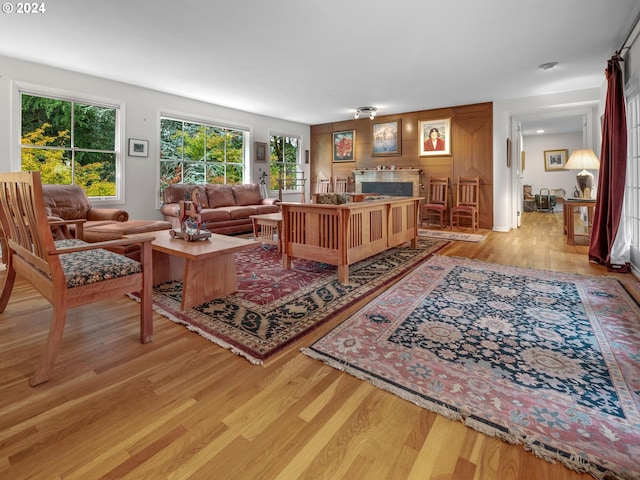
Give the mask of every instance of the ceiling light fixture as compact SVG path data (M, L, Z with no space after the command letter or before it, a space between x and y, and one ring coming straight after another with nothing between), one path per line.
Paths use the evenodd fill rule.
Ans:
M372 106L367 106L365 107L358 107L356 110L355 115L355 119L359 118L361 114L368 115L368 117L372 120L376 117L377 108Z
M558 62L553 61L551 62L544 63L538 66L539 69L546 70L550 70L557 66L558 64Z

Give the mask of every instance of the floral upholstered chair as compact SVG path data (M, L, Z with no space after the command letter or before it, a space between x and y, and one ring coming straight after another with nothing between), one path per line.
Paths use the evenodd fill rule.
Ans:
M32 386L45 382L50 378L61 342L68 309L137 291L141 293L140 312L140 339L143 344L152 340L152 283L151 244L154 236L148 236L94 243L87 243L78 239L54 240L51 227L44 204L42 187L39 172L0 173L0 219L6 242L6 266L5 281L0 298L0 313L11 314L6 312L17 274L21 274L53 307L51 323L41 362L30 382ZM141 251L140 262L105 249L125 244L139 244ZM61 221L60 225L79 221Z

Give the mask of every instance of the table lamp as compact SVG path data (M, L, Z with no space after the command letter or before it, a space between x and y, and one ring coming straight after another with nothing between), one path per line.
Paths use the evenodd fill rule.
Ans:
M564 168L566 169L581 170L576 176L578 188L581 198L592 198L591 194L593 186L594 175L587 170L599 170L599 161L592 149L579 149L573 151Z

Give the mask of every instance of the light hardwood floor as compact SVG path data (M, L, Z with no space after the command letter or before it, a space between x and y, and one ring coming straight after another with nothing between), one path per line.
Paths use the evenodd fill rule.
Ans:
M482 435L302 355L300 351L344 318L336 318L294 344L263 366L253 365L156 314L154 342L143 346L137 342L137 304L126 298L72 310L52 381L32 389L27 380L33 373L47 329L51 308L33 290L20 281L5 313L0 316L0 479L284 479L418 479L422 480L471 479L587 479L591 477L545 461L519 447ZM524 213L522 228L508 233L491 233L483 243L452 242L441 254L468 257L499 263L585 274L607 274L605 268L588 263L586 246L567 246L562 235L561 214ZM632 275L618 275L638 296L638 282Z

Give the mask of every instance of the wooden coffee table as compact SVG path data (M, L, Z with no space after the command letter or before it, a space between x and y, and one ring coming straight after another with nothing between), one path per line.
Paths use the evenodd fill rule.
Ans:
M177 238L171 238L169 230L153 232L155 239L152 243L153 255L153 285L169 281L178 280L183 283L181 306L182 310L237 292L237 277L234 253L250 248L256 244L256 240L239 238L224 235L214 234L209 239L190 242Z

